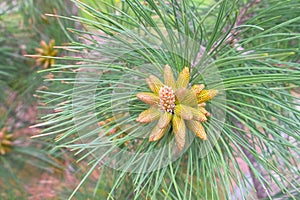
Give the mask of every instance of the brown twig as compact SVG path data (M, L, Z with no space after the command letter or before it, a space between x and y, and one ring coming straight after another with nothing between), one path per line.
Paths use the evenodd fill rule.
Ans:
M241 9L233 26L232 29L227 36L225 40L225 43L229 44L234 47L234 46L238 46L238 40L240 40L236 37L240 34L241 30L237 30L237 26L238 27L246 22L253 14L248 14L248 11L253 7L257 5L262 0L253 0L248 3ZM221 41L220 39L219 41L215 42L210 52L214 51ZM225 33L226 33L231 26L232 25L228 26L222 31ZM241 47L237 49L239 50L243 50L243 48Z
M255 175L252 169L248 166L249 168L250 173L256 193L258 199L267 198L267 190L266 188ZM263 174L263 170L259 164L256 159L246 148L241 145L240 146L243 152L251 163L254 168L261 174ZM242 129L242 130L245 129L244 125L238 121L234 119L232 119L237 128ZM234 132L238 135L240 135L239 131L237 129L233 129Z

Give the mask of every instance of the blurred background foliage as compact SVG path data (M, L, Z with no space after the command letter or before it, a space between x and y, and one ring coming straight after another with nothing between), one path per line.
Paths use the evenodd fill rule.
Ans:
M24 56L28 54L35 54L35 48L39 48L41 39L48 42L52 39L61 44L68 42L68 40L62 26L73 26L71 22L62 21L58 22L55 18L46 17L45 13L52 13L69 14L68 7L61 1L41 0L43 1L21 0L14 1L1 1L0 4L0 109L0 148L4 147L6 142L4 139L9 135L10 144L6 152L0 155L0 199L44 199L47 197L55 196L51 190L52 186L47 188L43 182L52 181L51 176L55 175L59 181L64 170L63 166L62 153L52 154L48 152L52 144L36 139L31 139L32 136L40 132L40 129L32 128L28 127L36 123L39 116L37 109L38 105L35 92L39 87L43 86L43 77L48 73L37 73L41 66L37 65L34 59ZM63 49L59 52L63 56ZM41 190L46 187L45 193Z
M268 198L281 199L297 199L299 194L299 112L295 108L299 103L299 29L300 1L258 0L223 1L209 0L180 1L96 0L66 1L44 0L1 0L0 5L0 146L6 152L0 154L0 199L68 199L71 194L74 199L239 199L256 199L255 188L258 193L260 188L249 185L248 180L258 181L257 186L268 186ZM111 109L105 99L100 99L102 90L109 93L118 82L124 71L142 63L150 64L169 63L177 71L188 62L162 50L158 51L132 52L123 56L132 41L124 41L116 36L127 30L134 30L132 37L138 38L143 34L158 35L164 47L171 48L153 28L159 26L174 29L200 42L206 53L214 59L222 78L227 99L226 105L219 105L226 113L226 121L221 138L213 153L205 159L199 159L196 154L201 142L193 143L187 153L170 166L148 174L130 174L113 170L100 165L98 158L94 158L85 150L91 147L87 144L80 144L72 113L72 95L77 73L81 68L96 67L112 70L102 76L104 82L98 85L98 102ZM54 65L45 69L34 60L37 48L41 48L41 41L49 43L52 38L55 42L54 47L59 51ZM247 178L237 160L243 159L252 171L251 178ZM121 136L117 138L111 137L126 149L130 138ZM98 121L108 120L101 106L97 109ZM87 137L97 133L88 129L89 124L85 123L80 128L86 131ZM105 45L105 41L122 43L118 48L112 49L110 45ZM118 128L119 123L112 123L109 132L113 128ZM198 68L206 60L198 60ZM264 149L264 152L255 152L255 148ZM194 82L203 81L201 77L197 77ZM141 148L148 148L147 143L143 143ZM133 105L133 114L139 110ZM39 133L46 137L36 138ZM192 59L198 55L189 55ZM265 171L258 170L263 167Z

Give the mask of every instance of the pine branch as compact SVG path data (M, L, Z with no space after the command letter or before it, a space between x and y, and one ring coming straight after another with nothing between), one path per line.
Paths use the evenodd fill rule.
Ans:
M81 38L86 38L88 42L74 44L74 49L83 50L89 54L83 54L83 58L65 58L71 61L80 61L80 66L60 66L64 69L71 68L87 69L90 67L104 72L101 78L91 71L86 73L82 70L62 71L59 67L52 69L57 83L62 80L75 84L75 91L72 84L66 85L44 92L44 102L53 102L53 107L62 111L45 117L45 124L50 127L44 131L51 137L57 136L56 142L62 147L87 153L79 156L79 162L91 156L90 168L73 194L74 195L100 161L101 155L93 156L94 152L113 145L104 154L109 154L107 163L111 160L117 160L112 167L125 170L111 182L110 197L119 197L118 191L135 191L134 198L138 199L142 197L154 199L166 198L179 199L219 199L229 197L234 180L240 189L245 186L247 181L235 159L236 147L240 150L241 158L247 161L258 197L267 197L270 193L266 176L270 175L270 179L275 181L283 192L285 188L284 184L273 176L272 171L282 180L286 180L279 169L281 164L292 169L289 156L288 147L293 148L297 153L298 148L277 133L284 130L288 135L297 139L295 123L299 121L296 117L298 113L289 102L291 98L286 88L295 83L300 74L288 66L279 67L273 64L284 62L296 67L289 58L296 50L287 45L297 35L286 36L285 28L296 21L296 16L287 22L266 21L277 25L263 26L260 20L259 9L254 9L257 16L248 15L249 9L261 1L251 1L242 8L238 16L235 12L241 5L231 1L221 1L212 9L200 11L206 15L202 18L186 0L171 4L150 0L144 5L138 0L122 1L124 8L110 6L114 12L98 10L77 0L79 8L94 18L85 18L69 17L73 21L81 23L87 29L71 31ZM206 77L205 84L209 82L220 91L219 100L209 105L212 111L211 125L204 124L216 148L205 148L207 143L195 139L185 155L190 158L185 162L184 156L167 167L152 173L142 173L165 159L163 151L153 157L154 162L149 163L148 157L139 157L139 153L148 153L167 144L174 134L168 134L156 143L151 143L145 138L153 127L137 124L136 120L140 113L149 108L135 99L136 93L148 90L145 80L150 74L161 76L162 66L169 64L177 75L188 62L193 62L192 68L202 73L194 73L193 83L201 84ZM243 47L255 53L251 54L242 53L238 49L229 46L226 38L242 28L245 36L238 38ZM128 158L121 152L117 154L119 148L135 153L121 165L118 158ZM128 175L134 181L133 188L128 189L129 181L124 178L129 168L137 172ZM113 113L127 114L128 109L130 116L111 121ZM181 37L177 36L178 31L198 42L183 41ZM248 144L248 138L241 135L249 129L254 143ZM269 151L263 151L264 157L259 153L251 150L254 146L262 149L266 147ZM256 30L259 26L270 29L257 34ZM221 129L222 133L219 140L213 136ZM278 46L281 39L284 43L278 54ZM106 183L106 179L102 177L98 184ZM263 128L268 133L268 137L259 129ZM80 79L77 72L83 77L91 77L88 79ZM296 115L290 117L285 114L289 112ZM235 121L225 118L230 115ZM215 78L219 71L220 79ZM227 99L221 98L222 92ZM140 136L145 139L133 139ZM229 167L227 161L234 164ZM270 19L268 11L266 19ZM168 35L164 29L169 29ZM103 125L97 127L97 122ZM283 163L277 163L280 158ZM210 151L209 155L202 155ZM250 24L244 24L246 20ZM99 43L99 37L103 42Z

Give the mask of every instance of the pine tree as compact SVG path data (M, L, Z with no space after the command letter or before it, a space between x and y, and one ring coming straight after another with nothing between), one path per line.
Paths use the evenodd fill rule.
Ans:
M73 153L77 161L77 176L82 179L76 188L68 188L65 198L74 199L231 199L283 199L299 197L299 124L299 86L300 80L299 63L300 1L261 0L222 1L180 0L124 0L120 1L72 0L76 9L76 15L70 16L47 14L59 20L68 20L76 26L62 26L70 42L59 47L70 51L71 56L57 57L54 65L42 72L51 74L47 80L47 89L37 91L45 108L55 111L44 116L39 126L45 129L39 136L54 143L56 147L50 152L54 154L64 149Z

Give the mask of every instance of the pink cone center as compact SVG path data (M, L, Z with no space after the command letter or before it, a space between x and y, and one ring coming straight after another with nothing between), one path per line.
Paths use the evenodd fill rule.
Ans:
M162 111L171 112L169 113L174 113L175 103L175 96L174 92L172 88L168 86L164 86L160 88L159 94L159 98L160 100L159 105Z

